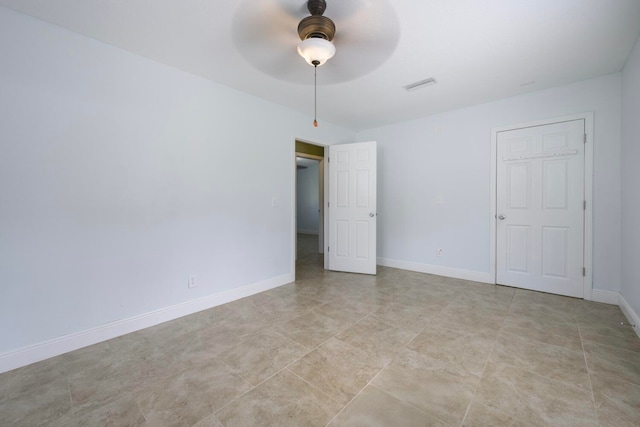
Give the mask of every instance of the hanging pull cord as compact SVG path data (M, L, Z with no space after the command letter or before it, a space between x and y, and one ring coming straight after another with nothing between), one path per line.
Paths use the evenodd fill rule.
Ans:
M320 63L319 61L315 60L311 62L313 66L314 64L314 119L313 123L314 127L318 127L317 116L317 67Z

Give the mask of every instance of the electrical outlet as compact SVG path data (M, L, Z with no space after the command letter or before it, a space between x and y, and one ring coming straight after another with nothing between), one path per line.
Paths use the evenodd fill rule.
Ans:
M197 286L197 276L195 275L189 275L188 280L188 288L193 288Z
M440 248L439 247L436 251L436 256L438 257L442 257L444 253L444 249Z

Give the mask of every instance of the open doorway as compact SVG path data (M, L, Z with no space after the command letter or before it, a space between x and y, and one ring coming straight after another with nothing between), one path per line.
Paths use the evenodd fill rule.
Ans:
M324 155L325 147L296 140L295 145L296 172L295 177L296 184L295 193L295 213L296 219L295 224L295 258L296 262L314 263L323 266L325 220L324 215Z
M319 174L319 168L320 160L312 158L296 156L296 179L297 183L296 192L297 248L297 259L303 258L310 255L321 253L319 245L320 219Z

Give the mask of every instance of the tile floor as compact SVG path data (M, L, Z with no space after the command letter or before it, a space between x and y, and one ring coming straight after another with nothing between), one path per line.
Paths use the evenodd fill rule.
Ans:
M322 271L320 258L310 252L299 258L295 283L0 375L0 424L6 426L392 426L640 426L640 339L636 336L617 307L562 297L380 267L376 277Z

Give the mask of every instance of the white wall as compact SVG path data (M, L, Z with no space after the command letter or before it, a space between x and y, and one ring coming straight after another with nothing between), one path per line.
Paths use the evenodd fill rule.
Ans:
M490 162L491 128L591 111L595 112L594 184L594 288L618 292L620 288L620 135L621 75L617 73L586 81L388 126L358 132L358 141L377 140L379 144L378 183L378 256L384 259L413 263L435 271L465 270L472 277L487 278L490 270ZM407 95L424 97L428 103L428 89ZM436 248L444 248L444 257L436 257ZM442 197L443 204L436 204L436 197Z
M256 282L291 274L293 220L294 138L329 143L353 141L355 134L324 122L319 129L313 128L309 117L0 7L0 262L0 354L43 341ZM198 287L187 289L187 275L198 274ZM272 196L278 199L276 208L271 206Z
M621 294L637 315L640 314L640 183L640 41L639 38L623 70L622 77L622 217L622 283ZM640 319L635 318L636 325Z
M318 168L319 162L315 162L308 164L306 169L301 169L297 170L297 228L298 232L313 234L318 234L319 230L319 172Z

